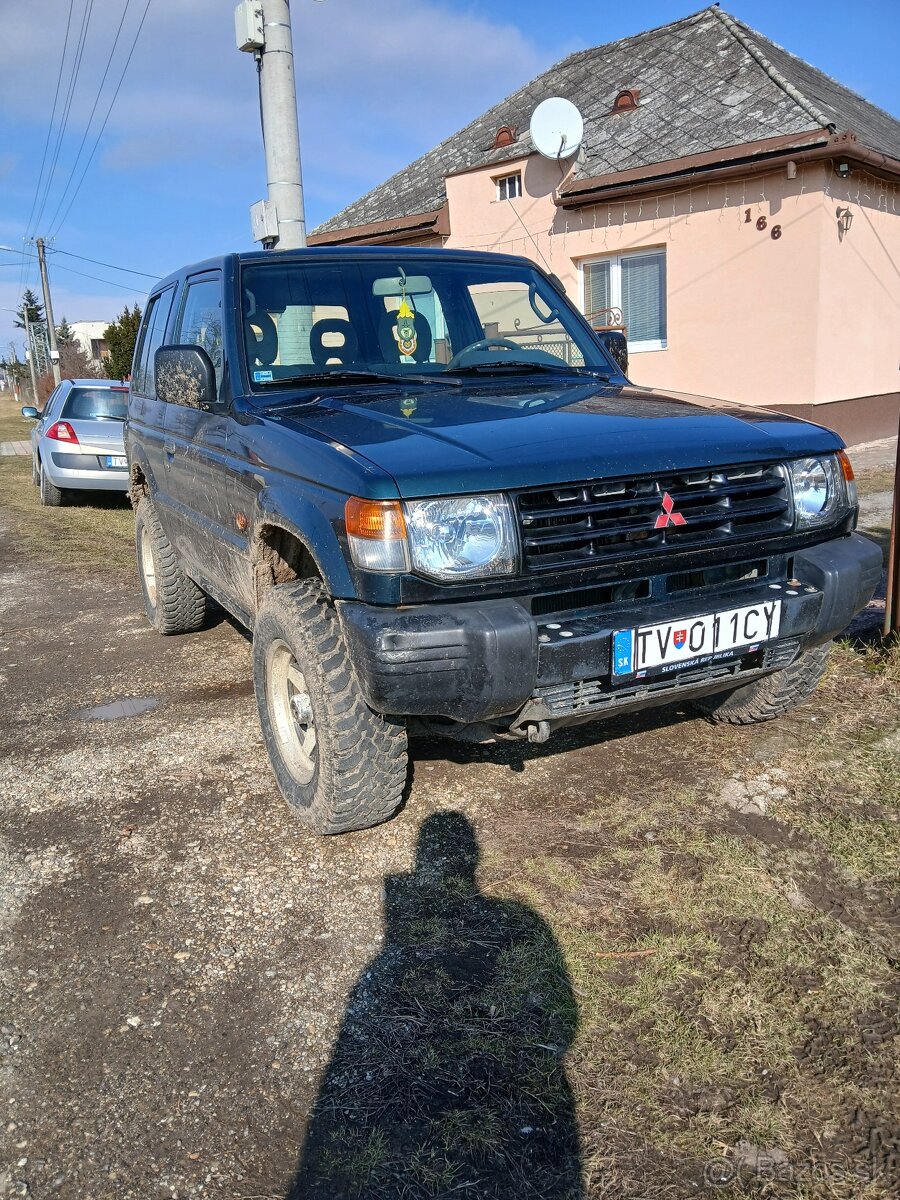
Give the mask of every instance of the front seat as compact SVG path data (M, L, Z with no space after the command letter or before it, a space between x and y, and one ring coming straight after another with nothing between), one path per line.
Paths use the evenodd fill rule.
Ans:
M358 361L359 343L353 328L347 320L338 318L323 318L313 324L309 336L310 353L315 364L320 367L326 366L330 360L336 359L342 365ZM338 345L325 345L323 338L329 334L340 334L344 341Z
M401 359L399 347L393 332L396 321L396 312L385 312L379 324L378 335L380 348L385 362L391 364L399 363ZM412 357L416 363L423 363L430 360L433 344L433 337L430 325L423 314L416 312L414 318L417 341L416 349Z

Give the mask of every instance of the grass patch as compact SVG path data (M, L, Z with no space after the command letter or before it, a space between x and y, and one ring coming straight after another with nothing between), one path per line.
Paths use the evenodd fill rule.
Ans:
M698 760L707 758L711 771L692 788L649 761L645 787L590 799L594 820L570 828L571 858L552 845L544 855L503 862L494 844L490 871L504 893L540 912L559 940L570 987L544 993L564 1013L567 994L577 1005L566 1017L578 1027L566 1064L576 1098L583 1157L600 1195L626 1195L629 1179L647 1197L694 1194L705 1163L723 1154L738 1162L740 1142L785 1152L792 1172L783 1184L756 1176L747 1183L753 1194L817 1198L897 1195L897 1161L892 1148L900 1126L892 1039L898 1034L896 948L900 941L897 901L900 886L900 650L838 646L827 677L798 720L733 732L694 724L687 732ZM731 775L750 779L775 769L786 788L755 823L717 806L718 786Z
M34 423L21 415L21 405L17 404L5 394L0 393L0 442L11 441L28 441ZM23 404L29 403L23 397Z
M87 492L74 494L68 503L58 508L44 507L39 504L38 490L31 481L31 458L0 456L0 506L9 522L11 538L18 549L28 555L79 568L122 570L134 567L134 517L125 494Z
M894 486L895 470L893 466L886 465L862 471L857 477L857 484L858 494L863 497L886 491L892 491Z

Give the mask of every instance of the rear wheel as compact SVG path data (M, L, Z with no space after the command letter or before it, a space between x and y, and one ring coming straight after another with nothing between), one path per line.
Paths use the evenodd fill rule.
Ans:
M135 529L137 562L146 615L151 624L161 634L168 635L196 631L203 625L207 610L206 596L196 583L185 574L178 563L175 552L163 529L149 496L143 496L137 505Z
M65 490L57 487L48 477L41 463L39 474L40 503L45 506L60 506L65 502L66 496Z
M830 644L824 644L801 653L791 665L775 673L728 692L711 695L694 701L695 706L715 723L746 724L758 723L774 719L787 713L807 699L815 689L827 666Z
M260 608L253 635L253 675L260 722L270 760L280 791L305 824L318 833L331 834L366 828L390 818L401 802L407 771L407 738L403 721L373 712L363 700L334 609L318 581L301 581L272 588Z

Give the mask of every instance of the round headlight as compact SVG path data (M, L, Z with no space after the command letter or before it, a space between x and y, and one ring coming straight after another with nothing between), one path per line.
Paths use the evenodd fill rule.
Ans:
M823 523L834 518L841 510L849 507L851 502L845 477L836 457L830 456L822 458L806 458L789 463L793 493L796 525L800 527Z
M448 580L509 574L516 569L516 542L509 502L501 494L405 502L404 508L412 569L437 579Z
M820 515L826 508L830 497L829 478L823 462L817 459L806 459L794 464L794 497L798 512L808 516Z

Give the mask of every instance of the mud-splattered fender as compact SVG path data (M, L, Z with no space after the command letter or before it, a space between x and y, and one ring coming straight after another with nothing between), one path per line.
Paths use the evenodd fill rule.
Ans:
M299 496L289 488L274 487L264 489L258 494L252 527L251 545L256 546L263 526L280 527L293 535L304 545L318 569L331 595L336 598L355 598L356 591L350 569L339 540L343 535L343 498L331 493L322 493L318 498L325 502L321 508L306 497Z
M126 447L128 458L132 498L134 502L134 487L136 479L142 476L146 483L147 491L152 498L158 494L158 488L153 470L148 456L142 444L126 436Z

